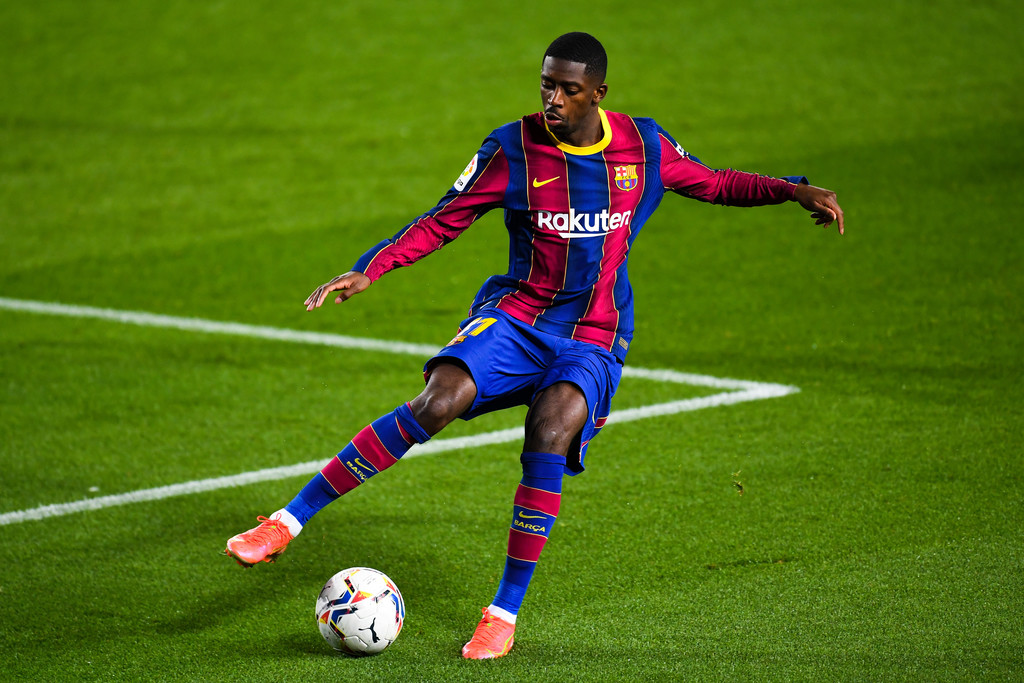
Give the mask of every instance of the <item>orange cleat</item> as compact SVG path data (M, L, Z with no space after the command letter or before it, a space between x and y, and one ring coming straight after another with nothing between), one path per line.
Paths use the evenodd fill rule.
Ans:
M492 614L484 607L483 616L478 625L471 640L462 647L462 657L468 659L490 659L504 656L511 650L514 640L515 624L506 621Z
M284 552L289 542L294 538L285 524L278 520L259 516L260 525L254 528L233 537L227 541L225 553L233 558L242 566L248 568L259 562L273 562L277 556Z

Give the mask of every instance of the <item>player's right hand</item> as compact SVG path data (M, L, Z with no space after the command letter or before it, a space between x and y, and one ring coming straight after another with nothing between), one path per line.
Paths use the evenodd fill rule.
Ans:
M803 206L806 210L811 212L811 217L816 220L816 225L820 225L826 228L830 227L835 221L838 225L838 230L840 235L844 234L844 214L838 203L835 192L826 189L805 184L798 184L795 189L794 199Z
M327 295L336 291L340 292L333 302L341 303L369 287L372 282L365 274L355 271L349 271L318 287L304 302L308 312L319 307L325 302Z

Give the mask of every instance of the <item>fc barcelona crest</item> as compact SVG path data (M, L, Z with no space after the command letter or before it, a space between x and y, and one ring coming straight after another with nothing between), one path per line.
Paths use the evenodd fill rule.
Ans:
M615 176L615 181L616 185L620 190L629 191L635 188L639 182L636 165L614 166Z

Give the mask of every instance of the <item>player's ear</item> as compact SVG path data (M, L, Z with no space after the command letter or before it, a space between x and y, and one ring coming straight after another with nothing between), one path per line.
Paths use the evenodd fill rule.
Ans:
M608 85L603 83L595 89L592 99L592 104L596 105L600 103L605 97L607 93Z

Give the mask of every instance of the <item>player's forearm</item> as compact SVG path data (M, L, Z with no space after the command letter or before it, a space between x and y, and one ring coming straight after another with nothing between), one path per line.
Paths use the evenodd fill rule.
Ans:
M796 185L786 180L745 172L728 169L716 171L717 190L711 202L731 206L756 206L778 204L793 200Z
M448 191L435 207L406 226L391 239L380 242L364 254L352 269L364 273L373 281L395 268L410 265L455 239L481 215L489 210L500 206L508 183L508 168L502 153L493 154L498 163L488 163L471 182L461 183Z
M700 162L697 158L683 153L663 136L662 141L662 165L660 170L664 186L678 193L703 201L721 205L740 206L752 206L783 203L792 199L795 188L794 182L806 182L805 178L782 179L729 169L715 170Z
M468 225L449 225L439 222L434 216L424 215L404 228L392 238L380 242L362 255L350 269L364 274L374 282L389 271L412 264L440 248L457 237Z

